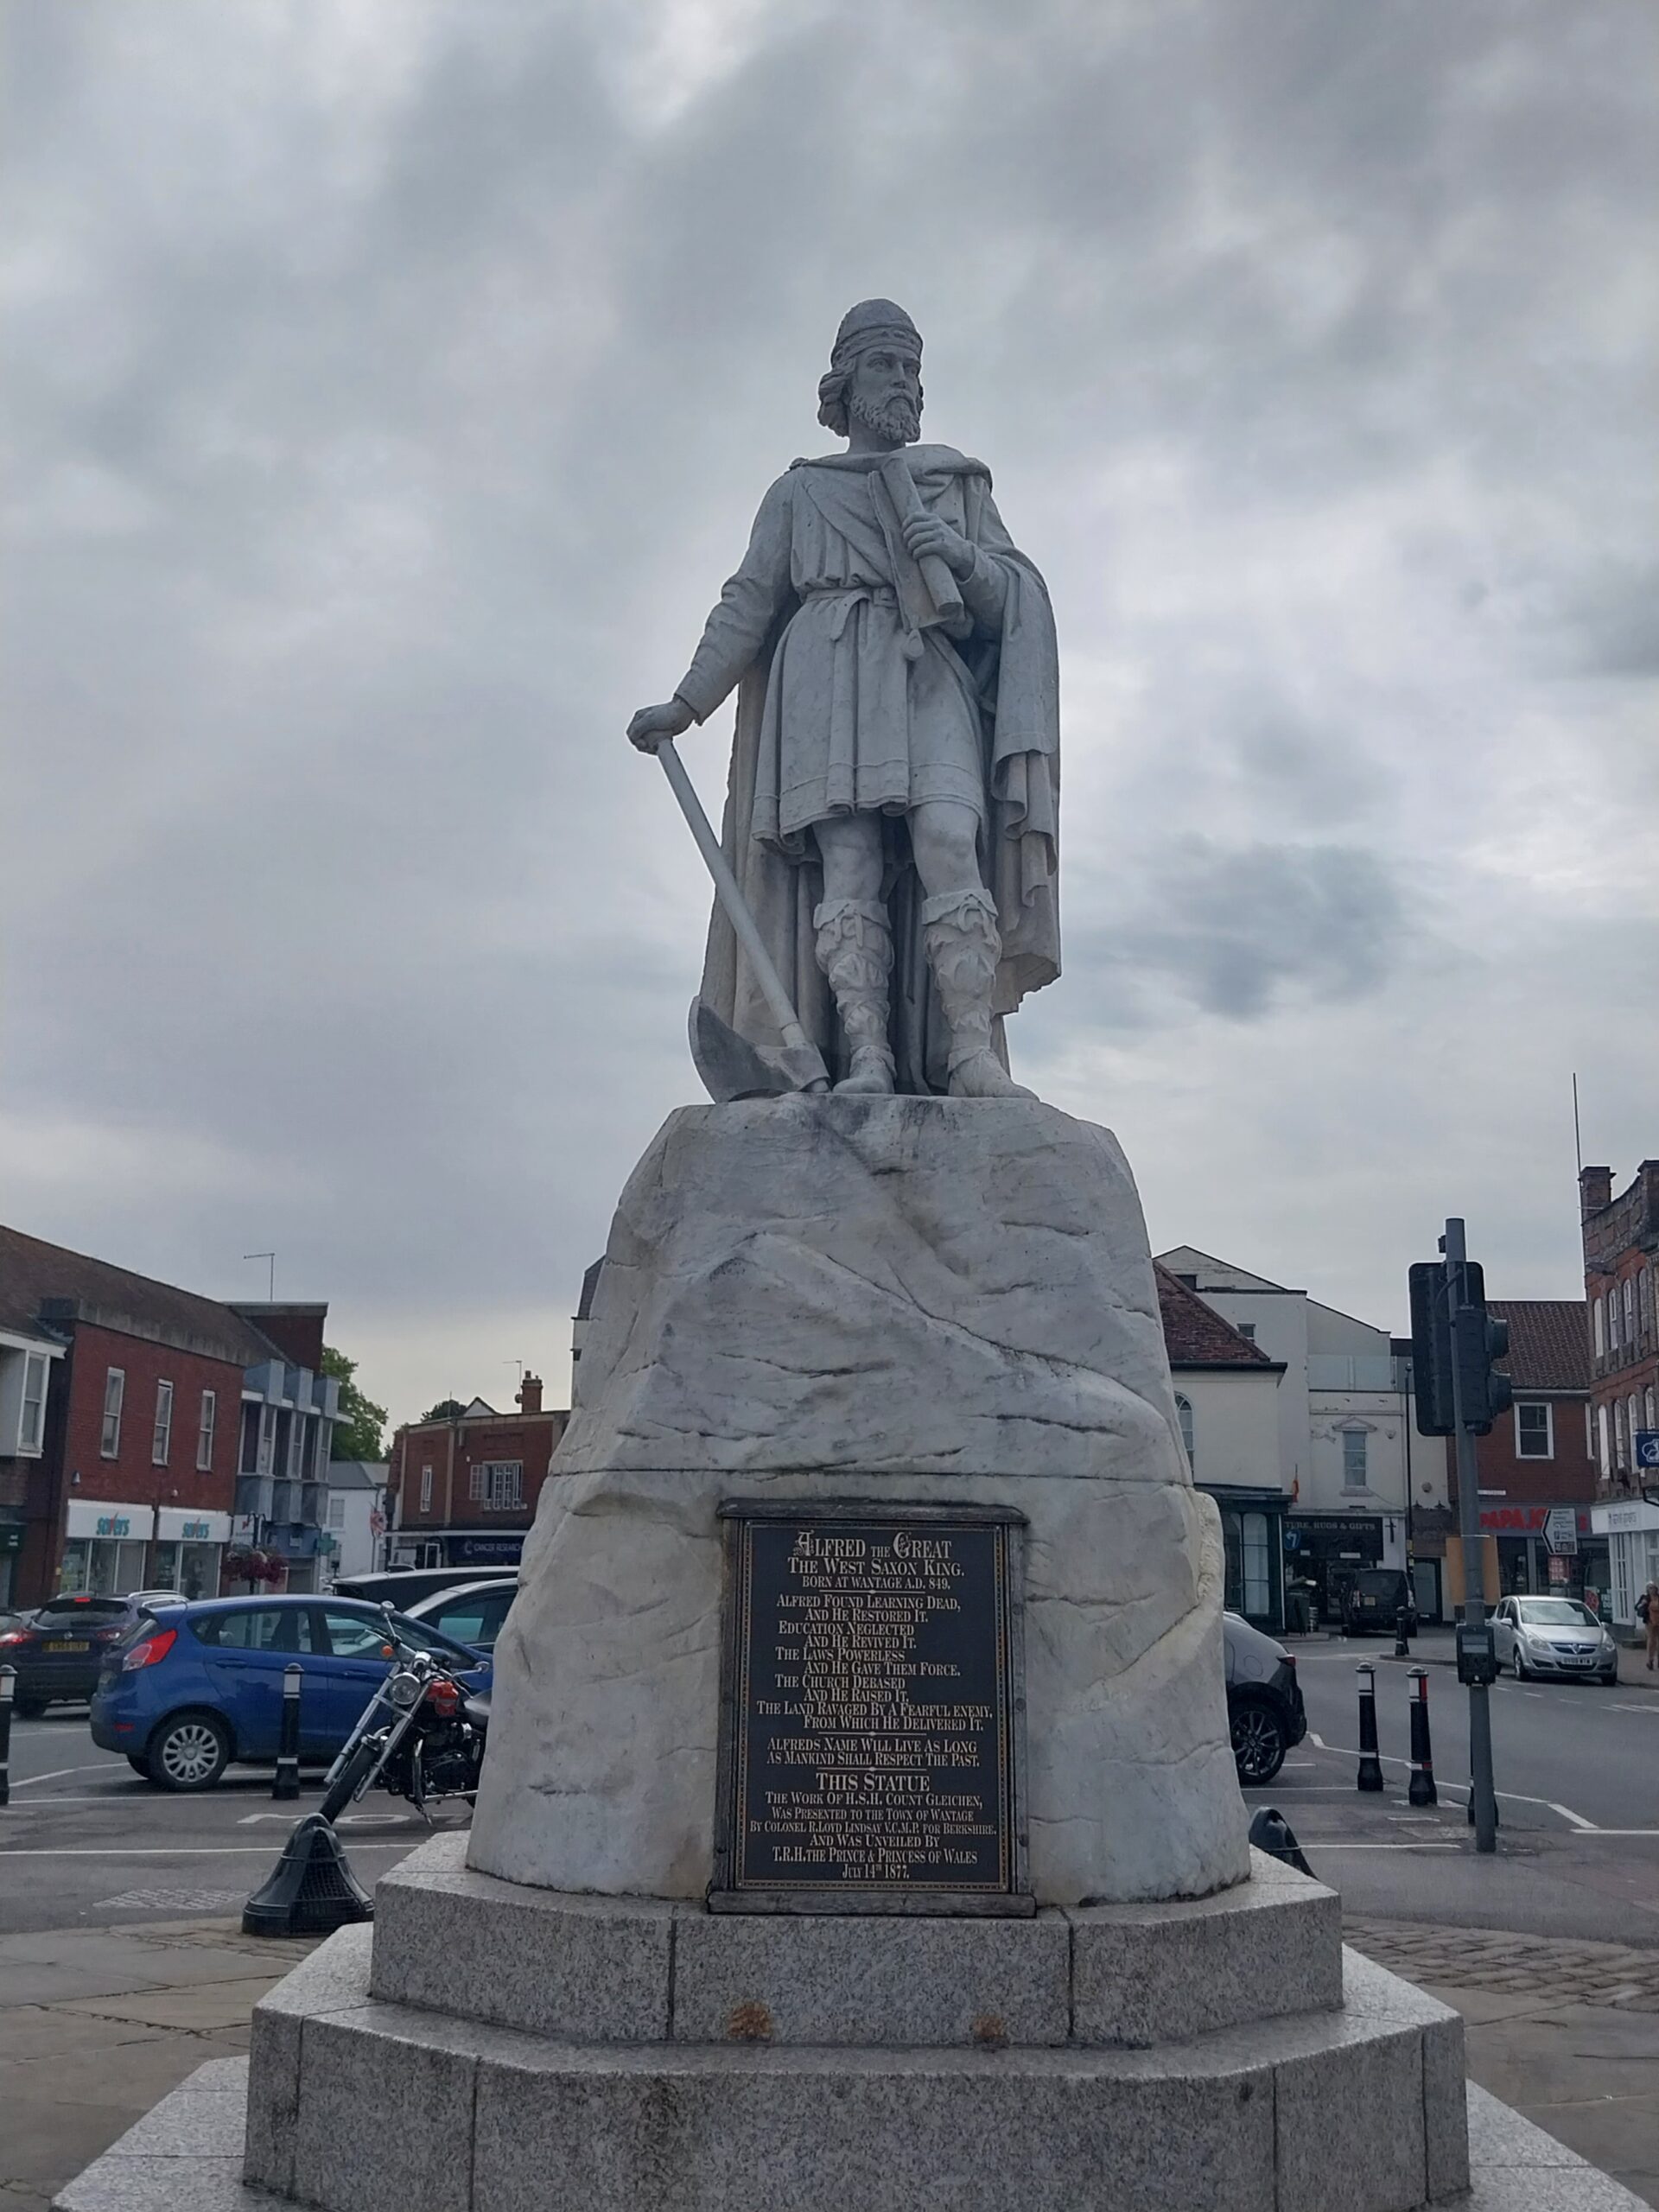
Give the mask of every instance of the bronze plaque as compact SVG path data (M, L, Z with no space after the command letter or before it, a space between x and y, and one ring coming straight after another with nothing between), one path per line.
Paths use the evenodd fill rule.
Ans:
M747 1508L728 1506L729 1579L719 1860L711 1902L718 1909L1027 1910L1017 1807L1017 1648L1014 1560L1020 1516L967 1509Z

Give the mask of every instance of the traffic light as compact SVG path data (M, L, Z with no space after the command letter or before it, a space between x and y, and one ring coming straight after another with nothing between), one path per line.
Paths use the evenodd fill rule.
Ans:
M1455 1428L1452 1391L1452 1340L1445 1265L1438 1262L1411 1264L1408 1274L1412 1347L1412 1373L1418 1433L1427 1436L1452 1434Z
M1484 1297L1483 1268L1478 1262L1465 1263L1465 1299L1452 1322L1463 1424L1476 1434L1485 1434L1514 1402L1511 1378L1495 1370L1493 1363L1507 1355L1510 1339L1509 1323L1488 1313Z

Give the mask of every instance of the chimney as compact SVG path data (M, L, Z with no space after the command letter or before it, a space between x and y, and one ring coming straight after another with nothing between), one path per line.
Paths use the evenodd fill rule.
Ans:
M1580 1172L1581 1220L1587 1219L1590 1215L1608 1206L1611 1201L1612 1171L1610 1166L1592 1166L1582 1167Z
M527 1370L524 1375L517 1395L517 1402L522 1412L527 1415L540 1414L543 1410L543 1379Z

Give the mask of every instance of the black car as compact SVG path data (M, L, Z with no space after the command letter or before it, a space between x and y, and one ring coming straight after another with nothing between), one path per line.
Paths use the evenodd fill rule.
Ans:
M1408 1577L1402 1568L1362 1568L1351 1575L1339 1592L1342 1630L1346 1636L1395 1631L1397 1614L1404 1611L1407 1635L1415 1635L1420 1624Z
M129 1597L74 1593L57 1596L0 1635L0 1665L10 1664L16 1672L13 1709L19 1718L38 1718L50 1702L90 1700L105 1660L133 1627L137 1619L157 1609L149 1602L137 1602Z
M1226 1686L1232 1746L1241 1787L1261 1786L1276 1776L1287 1754L1308 1732L1294 1658L1274 1639L1230 1612L1223 1615Z
M340 1577L334 1586L334 1594L377 1603L389 1603L402 1611L412 1603L443 1591L485 1580L517 1578L516 1563L493 1568L475 1565L369 1572Z

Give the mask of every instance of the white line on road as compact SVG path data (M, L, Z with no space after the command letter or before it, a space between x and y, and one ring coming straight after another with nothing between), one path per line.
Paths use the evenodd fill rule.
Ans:
M238 1847L129 1847L0 1849L0 1859L24 1857L39 1858L86 1857L100 1859L139 1856L173 1858L180 1856L247 1855L269 1856L269 1845ZM359 1847L363 1849L403 1849L403 1840L380 1842L365 1840Z
M1402 1842L1351 1842L1304 1840L1299 1846L1304 1852L1320 1851L1381 1851L1413 1852L1428 1850L1455 1850L1460 1847L1457 1843L1419 1841Z
M1521 1793L1499 1789L1494 1793L1499 1799L1544 1807L1556 1813L1579 1833L1611 1833L1561 1803ZM1357 1749L1329 1745L1311 1730L1308 1739L1333 1755L1357 1759L1362 1755ZM1466 1799L1470 1792L1469 1783L1438 1781L1438 1789L1456 1792ZM1383 1763L1408 1767L1411 1762L1394 1755L1377 1754Z
M104 1770L112 1765L113 1762L99 1762L51 1771L12 1781L11 1789L15 1790L82 1772Z

